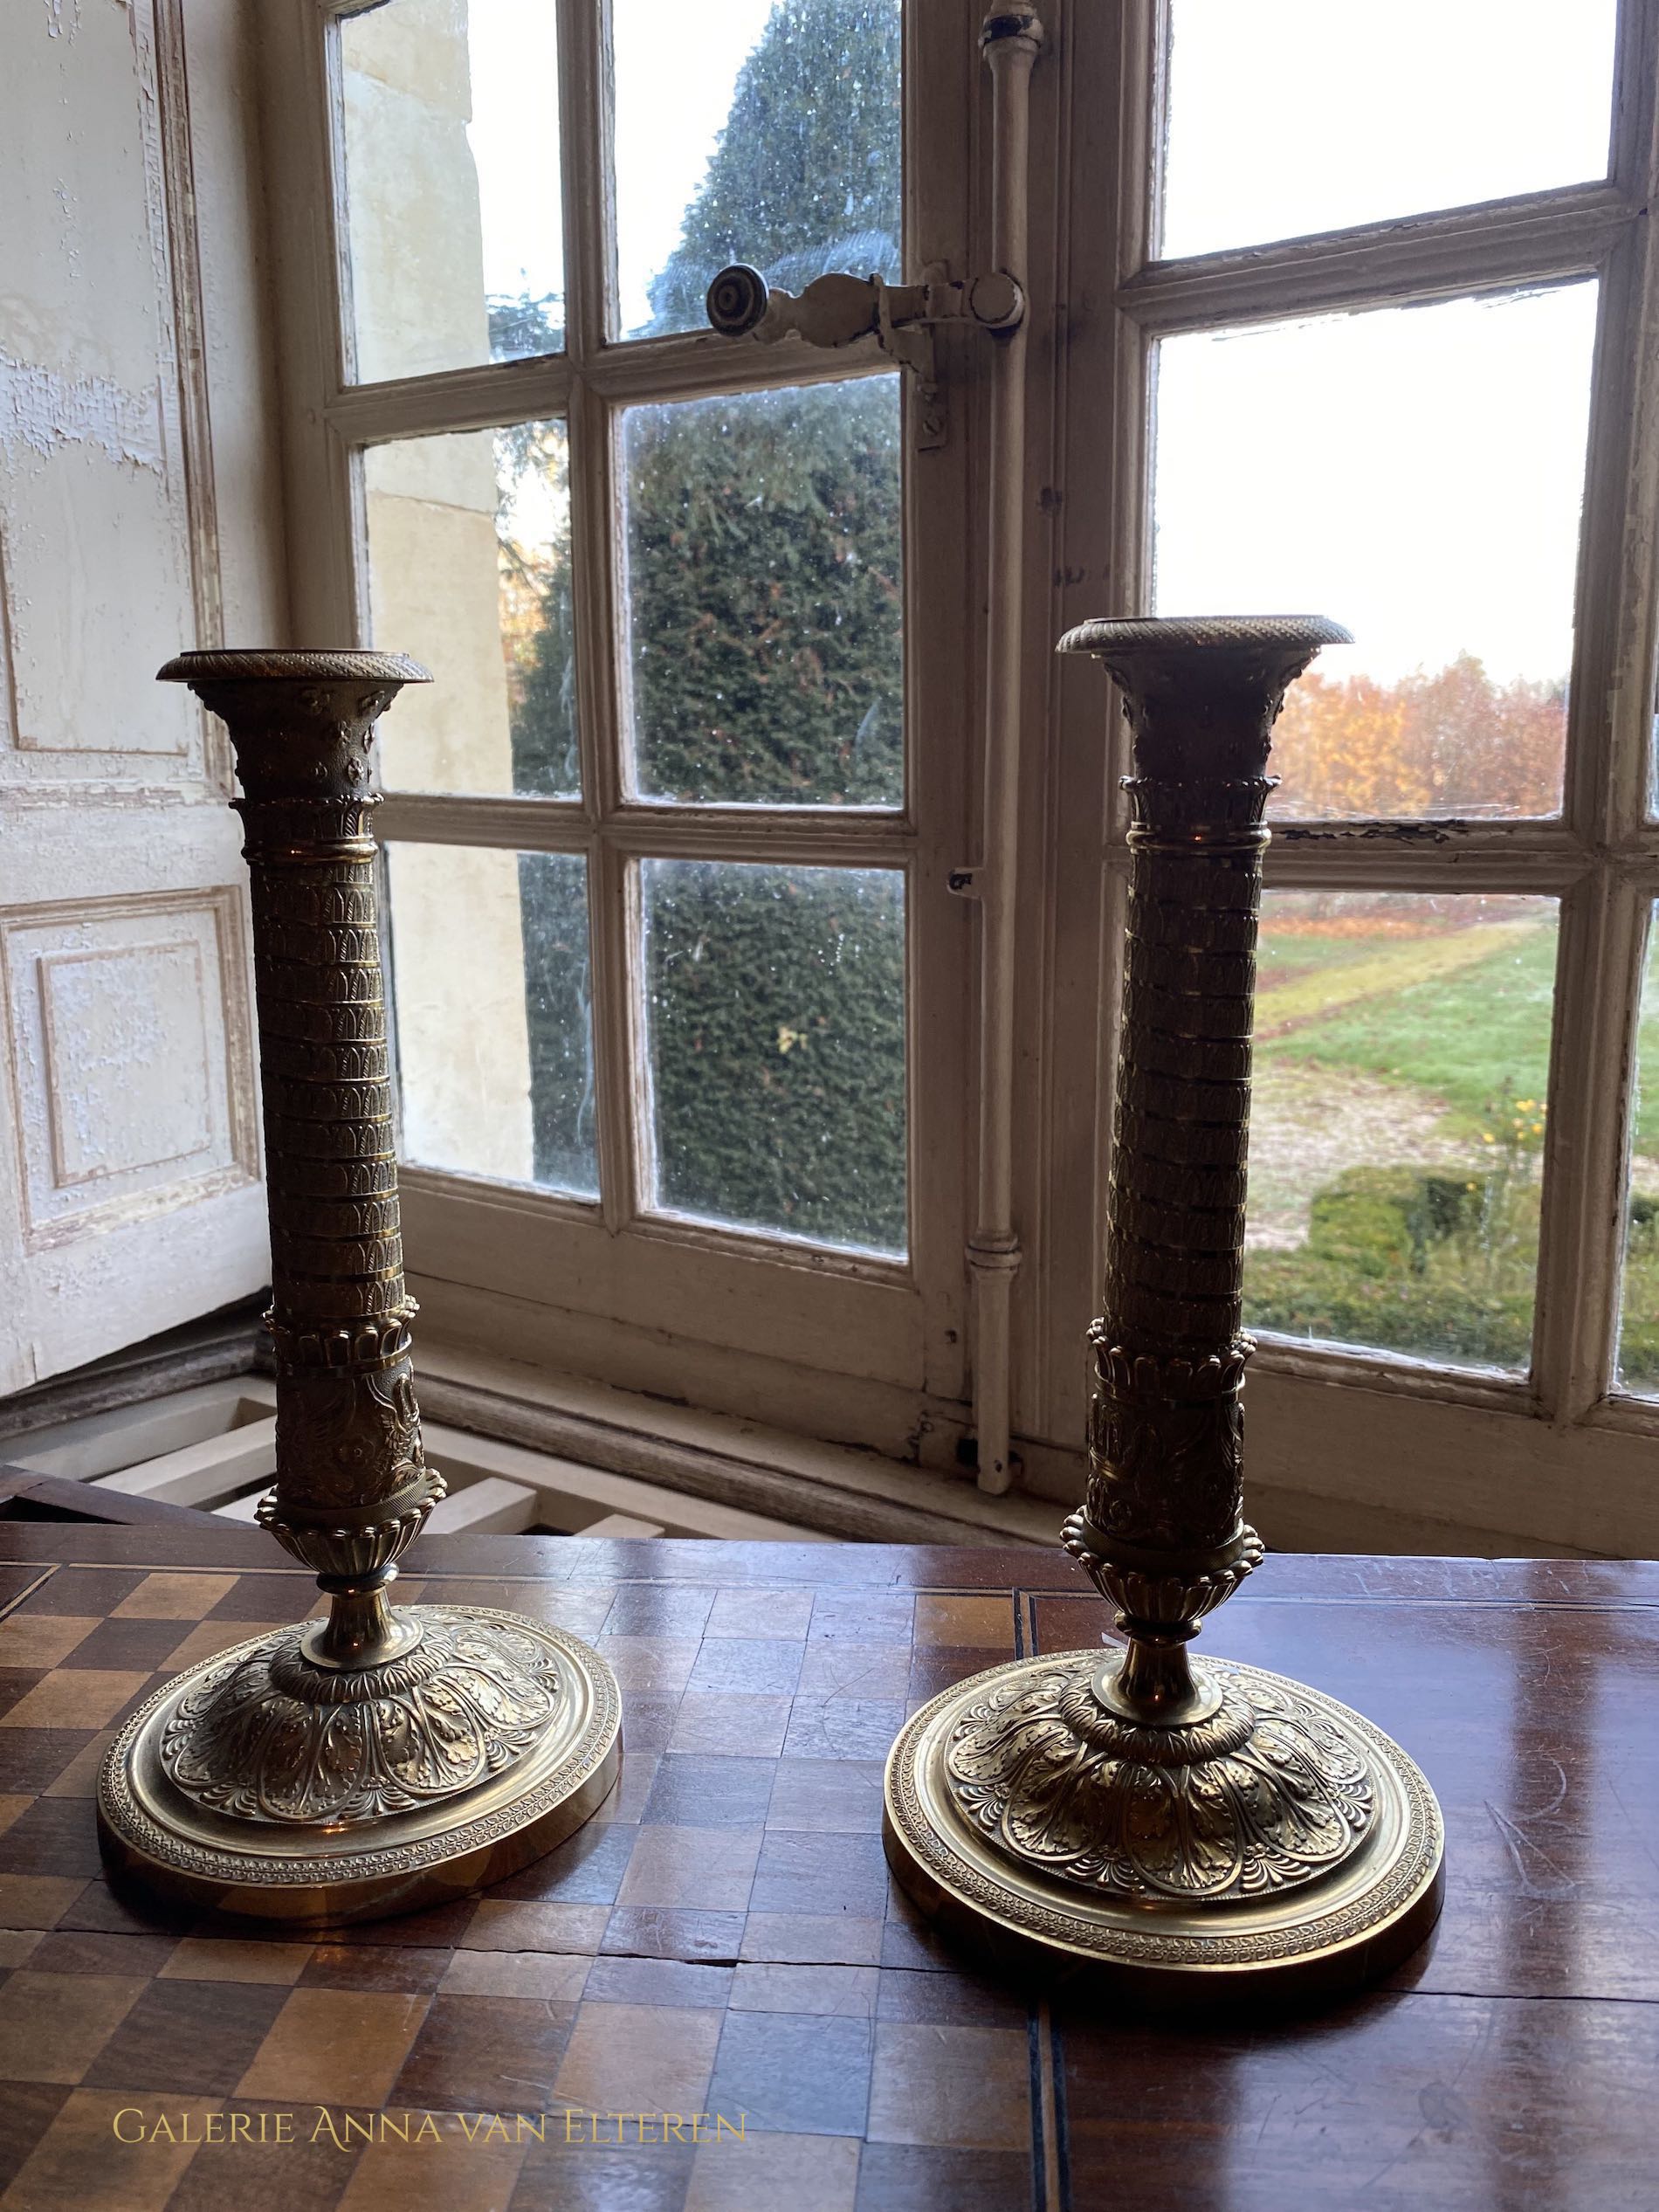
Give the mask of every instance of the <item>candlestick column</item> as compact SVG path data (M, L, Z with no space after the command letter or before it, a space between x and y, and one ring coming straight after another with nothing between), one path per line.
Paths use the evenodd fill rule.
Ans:
M1379 1972L1419 1942L1440 1907L1441 1823L1432 1792L1406 1754L1358 1714L1317 1692L1255 1667L1189 1660L1190 1640L1261 1561L1264 1547L1243 1517L1243 1379L1254 1344L1240 1328L1254 975L1270 731L1288 684L1341 629L1315 617L1093 622L1068 635L1060 650L1098 656L1118 681L1133 737L1130 893L1101 1314L1091 1332L1091 1394L1086 1493L1061 1540L1112 1607L1120 1644L1019 1660L948 1690L912 1719L888 1760L884 1833L893 1869L926 1912L994 1959L1070 1974L1091 1968L1159 2002L1178 2002L1251 1982L1332 1986Z

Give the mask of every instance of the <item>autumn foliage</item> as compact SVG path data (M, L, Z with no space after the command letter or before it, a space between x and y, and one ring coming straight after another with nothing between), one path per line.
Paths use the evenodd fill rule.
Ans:
M1466 654L1433 674L1417 672L1387 686L1363 675L1336 680L1313 672L1292 686L1276 728L1271 766L1281 780L1273 811L1298 817L1545 816L1559 811L1566 710L1566 686L1519 679L1495 684L1477 658Z

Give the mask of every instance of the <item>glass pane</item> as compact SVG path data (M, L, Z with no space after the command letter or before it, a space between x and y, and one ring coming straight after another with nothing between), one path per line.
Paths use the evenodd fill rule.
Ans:
M1177 257L1260 243L1603 177L1608 157L1616 0L1394 0L1386 10L1327 0L1172 0L1162 253Z
M592 1196L597 1194L586 863L575 856L394 843L387 847L403 1158L410 1162Z
M904 879L894 872L650 859L643 864L646 1008L655 1154L653 1202L661 1208L833 1245L902 1254L906 1239Z
M642 796L701 802L898 805L903 796L903 683L899 396L896 376L629 410L623 429L634 769Z
M1155 603L1159 614L1312 612L1343 622L1357 644L1325 651L1291 695L1274 738L1278 817L1545 816L1559 809L1596 300L1593 284L1535 293L1182 335L1161 342L1157 373Z
M382 778L388 788L568 797L578 793L568 447L565 424L556 421L418 438L368 448L363 458L373 640L381 649L409 651L433 672L434 684L406 691L381 728Z
M550 0L397 0L340 24L345 179L357 377L365 382L402 377L559 350L563 345L564 310L554 10Z
M1647 968L1642 993L1629 1168L1628 1210L1617 1373L1621 1387L1648 1395L1659 1395L1659 927L1650 925Z
M1260 939L1244 1299L1245 1325L1288 1335L1415 1354L1443 1362L1525 1368L1531 1347L1556 943L1555 901L1531 898L1281 892L1266 896Z
M705 328L705 292L721 266L744 261L792 293L829 270L898 279L900 272L900 0L726 0L719 10L687 8L681 0L613 0L618 331L626 338Z

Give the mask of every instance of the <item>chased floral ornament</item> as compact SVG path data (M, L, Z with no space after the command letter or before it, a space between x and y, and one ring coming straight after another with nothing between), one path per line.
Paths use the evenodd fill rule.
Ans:
M355 1825L451 1798L509 1768L541 1739L560 1696L560 1674L547 1647L529 1636L482 1624L462 1611L423 1606L421 1641L403 1657L373 1669L343 1670L314 1665L299 1648L306 1623L283 1629L210 1674L182 1699L162 1736L158 1756L164 1774L185 1796L215 1811L268 1822Z
M1214 1664L1224 1699L1209 1721L1179 1731L1133 1726L1104 1713L1088 1687L1100 1655L1084 1650L995 1684L956 1720L944 1754L945 1782L961 1818L1006 1858L1103 1893L1144 1901L1219 1901L1272 1896L1316 1880L1348 1857L1370 1828L1376 1807L1371 1772L1360 1740L1337 1726L1327 1708L1272 1679Z

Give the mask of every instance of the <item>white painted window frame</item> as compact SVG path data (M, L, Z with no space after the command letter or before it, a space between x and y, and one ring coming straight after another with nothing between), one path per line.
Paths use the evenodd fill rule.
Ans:
M1650 906L1659 893L1659 826L1645 817L1659 549L1659 251L1643 212L1659 180L1659 0L1622 0L1614 158L1607 181L1266 247L1160 264L1150 258L1167 0L1050 0L1033 97L1018 934L1015 1203L1023 1258L1014 1285L1013 1412L1025 1487L1041 1499L1077 1494L1086 1384L1083 1339L1098 1290L1127 855L1117 780L1128 766L1123 729L1093 667L1055 662L1053 641L1079 619L1142 608L1147 587L1148 347L1162 333L1592 273L1601 283L1595 376L1566 806L1559 820L1467 824L1444 838L1365 838L1353 823L1298 823L1269 853L1274 887L1552 892L1562 904L1534 1364L1525 1378L1448 1368L1404 1357L1264 1340L1249 1382L1251 1503L1269 1539L1395 1547L1642 1552L1659 1541L1659 1404L1612 1385L1635 1027ZM596 903L616 916L595 968L608 1097L627 1093L628 867L641 852L906 864L912 947L912 1260L902 1269L640 1215L637 1112L608 1114L604 1215L548 1195L410 1170L404 1213L431 1349L462 1395L466 1364L520 1361L527 1400L563 1389L554 1369L686 1402L661 1416L682 1451L697 1407L953 1471L971 1424L963 1288L974 1035L972 916L944 884L974 844L981 620L985 376L952 340L944 355L952 438L920 507L913 448L908 472L907 708L915 784L895 817L642 807L623 802L616 778L615 451L575 493L580 598L584 803L393 795L382 813L389 836L589 854ZM325 0L269 0L265 133L280 317L294 636L311 644L363 634L354 442L568 413L579 444L619 403L832 378L875 368L874 357L816 355L794 342L742 356L701 334L607 346L595 307L610 246L602 195L566 203L570 355L361 388L346 382L335 318L344 281L329 141ZM908 263L985 264L989 95L974 51L981 10L959 0L910 0L906 29ZM564 160L598 174L606 104L602 0L560 0ZM628 1418L645 1436L651 1406L636 1396Z
M1053 431L1064 501L1041 563L1055 581L1042 630L1146 606L1150 586L1151 348L1165 334L1594 274L1600 294L1564 809L1559 819L1435 825L1311 822L1279 825L1266 863L1270 888L1551 893L1560 898L1560 931L1533 1361L1525 1377L1454 1368L1407 1357L1264 1340L1250 1379L1251 1485L1291 1499L1320 1496L1415 1522L1474 1524L1566 1548L1650 1549L1659 1521L1659 1403L1620 1391L1614 1368L1635 1027L1650 912L1659 892L1659 826L1647 813L1654 713L1659 528L1659 244L1647 214L1659 175L1659 5L1621 0L1612 155L1607 180L1275 245L1162 262L1153 256L1168 1L1120 0L1070 13L1071 49L1052 125L1070 199L1059 211L1054 260L1071 306L1073 339L1057 363ZM1105 825L1100 976L1108 1003L1127 881L1126 822L1116 782L1128 764L1119 718L1112 714L1105 776L1077 772L1099 695L1069 670L1054 710L1061 818L1097 795ZM1112 1038L1101 1039L1094 1152L1105 1157ZM1062 855L1051 865L1064 880L1079 863ZM1117 128L1091 127L1104 107Z
M979 397L957 382L946 447L919 453L905 419L906 793L896 810L667 805L630 797L622 775L623 590L618 431L623 406L892 373L872 341L829 355L795 341L761 348L699 333L623 342L606 324L615 260L606 0L558 0L568 348L562 355L373 383L352 382L335 19L353 12L352 0L269 0L265 130L280 327L293 630L301 642L368 639L361 451L379 440L561 417L569 422L582 797L579 801L388 791L375 826L382 839L583 855L589 867L601 1199L596 1202L416 1166L403 1170L404 1231L425 1332L880 1450L951 1465L966 1424L965 1158L972 920L946 886L967 848L974 665L970 424ZM650 1208L644 1045L634 982L642 965L638 861L656 856L903 869L906 888L910 1240L902 1261L722 1228ZM977 11L953 6L906 11L905 83L931 87L924 117L906 122L906 259L965 271ZM378 642L421 653L419 637Z

